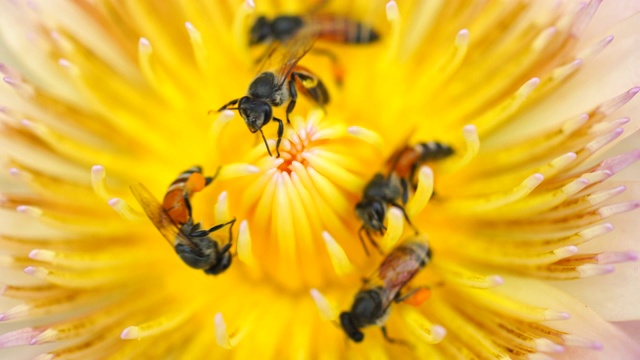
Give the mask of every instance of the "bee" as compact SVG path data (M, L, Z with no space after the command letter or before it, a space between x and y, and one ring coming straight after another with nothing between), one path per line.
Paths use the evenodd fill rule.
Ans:
M380 36L373 28L362 23L343 16L332 14L313 14L305 16L287 15L276 16L270 20L264 16L258 17L251 28L249 38L250 46L262 44L272 44L276 43L285 44L300 31L306 31L312 33L318 40L336 43L349 44L365 44L372 43L378 40ZM313 53L326 56L332 61L334 75L339 86L343 83L344 72L336 55L327 49L314 48ZM271 50L269 46L264 54L258 58L259 60L268 55Z
M364 232L373 246L380 250L371 233L383 235L386 230L384 223L386 216L387 207L391 205L401 210L407 222L417 234L418 231L410 220L404 208L408 200L409 194L416 190L415 173L425 162L444 158L453 154L453 149L447 145L437 142L426 142L410 146L405 146L395 152L388 160L389 170L387 177L380 173L375 174L371 181L366 185L363 194L362 200L357 203L355 208L356 214L363 223L359 230L359 238L367 254L368 252L362 234Z
M372 232L383 235L386 230L384 223L386 216L388 205L394 206L402 211L407 223L413 226L404 208L405 201L403 201L403 190L400 179L397 175L391 173L390 176L385 176L381 173L377 173L365 187L362 199L355 206L356 215L360 218L363 223L358 232L359 238L367 255L369 255L362 233L364 232L372 245L381 253L382 253L377 243L372 236Z
M289 115L294 110L297 100L299 91L305 96L324 108L329 101L329 94L323 82L309 70L297 64L309 51L312 47L316 37L313 33L306 31L298 31L296 35L286 43L286 46L277 46L267 59L267 63L275 62L275 68L264 64L261 68L270 69L260 73L251 83L246 96L231 101L220 108L219 112L226 109L237 110L243 118L251 133L260 132L270 157L272 155L261 128L272 120L278 122L276 149L277 157L280 156L279 147L284 131L282 120L273 116L272 107L278 107L287 103L286 114L287 123L290 123Z
M317 35L318 40L338 43L351 44L363 44L375 42L379 39L379 35L373 28L354 20L339 15L329 14L313 14L307 16L285 15L277 16L270 20L266 16L261 16L257 18L250 31L250 45L255 45L269 43L276 41L283 43L289 40L299 31L304 28L308 29Z
M426 291L425 287L415 288L403 294L401 292L403 288L414 276L430 262L432 255L430 248L425 242L411 240L400 244L387 255L377 270L372 276L365 281L363 286L356 295L350 310L341 313L339 317L341 327L350 339L356 342L360 342L364 339L364 335L360 329L372 325L380 326L385 339L391 342L402 342L388 337L385 324L390 314L390 305L394 302L401 302L415 295L420 291Z
M430 141L416 144L412 146L407 145L399 149L391 156L387 162L390 167L389 171L395 173L401 180L402 185L405 190L410 184L414 191L417 185L414 180L416 171L424 164L429 161L438 160L451 156L454 152L453 148L446 144L434 141Z
M201 191L215 179L219 172L220 167L213 177L205 177L200 166L194 166L181 173L170 185L161 205L144 185L140 184L131 186L131 191L149 218L163 236L167 239L183 262L194 269L203 269L206 274L217 275L226 270L231 264L231 257L230 250L232 239L232 229L236 219L216 225L208 229L202 229L200 223L195 223L192 217L192 209L190 201L194 193ZM208 235L229 225L229 242L221 247Z

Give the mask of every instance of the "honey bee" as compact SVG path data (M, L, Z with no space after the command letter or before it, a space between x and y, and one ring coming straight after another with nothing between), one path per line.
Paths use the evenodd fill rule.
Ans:
M412 146L405 146L396 151L389 159L386 163L391 166L389 171L395 173L401 180L402 186L406 189L410 184L414 191L416 187L415 180L415 172L424 164L430 161L443 159L453 154L454 150L448 145L434 141L418 143Z
M205 177L202 173L202 169L198 166L194 166L181 173L170 185L161 205L144 185L140 184L131 186L131 191L149 218L163 236L167 239L184 263L195 269L203 269L206 274L217 275L226 270L231 264L231 257L230 250L232 238L232 230L235 219L228 222L216 225L208 229L202 229L200 223L194 223L190 200L194 193L201 191L214 180L219 172L220 167L213 177ZM221 247L208 235L229 225L229 242Z
M437 142L427 142L409 146L405 146L398 150L388 159L389 171L387 177L380 173L375 174L371 181L367 184L363 192L362 200L357 203L355 208L356 214L363 223L359 230L359 238L367 254L369 254L362 236L363 231L367 236L370 243L380 251L376 241L372 237L372 232L383 235L386 230L384 223L386 216L387 207L391 205L401 210L407 222L417 234L418 231L410 220L404 208L408 200L409 194L416 190L415 173L425 162L444 158L453 154L453 149L447 145Z
M277 16L270 20L263 16L257 18L250 31L250 45L264 44L276 41L283 43L287 41L291 38L299 31L304 28L316 34L319 40L338 43L351 44L363 44L375 42L379 39L379 34L371 27L359 22L340 15L330 14L312 14L307 16L285 15Z
M360 342L364 339L364 335L360 329L372 325L380 326L385 339L391 342L402 342L388 337L385 324L390 312L390 305L394 302L401 302L413 296L420 291L426 291L425 287L415 288L403 294L401 292L403 288L420 270L424 268L431 259L431 250L425 242L411 240L400 244L387 255L377 270L372 276L365 281L363 286L356 295L350 310L341 313L339 317L341 326L349 338L356 342Z
M272 155L261 128L272 120L278 122L276 149L277 157L280 157L279 146L284 132L283 121L273 115L272 107L278 107L287 103L286 114L287 123L290 123L289 115L294 110L298 96L298 90L305 96L324 108L329 101L329 94L323 82L309 70L297 64L311 49L315 41L316 35L309 31L298 31L296 35L286 43L286 46L277 46L269 55L265 64L275 63L275 66L264 65L260 67L268 70L262 72L251 82L246 96L231 101L220 108L219 112L226 109L237 110L243 118L251 133L260 132L270 157Z
M322 41L345 44L366 44L376 42L379 38L379 34L372 28L362 23L343 16L332 14L317 14L312 10L310 15L281 15L270 20L264 16L258 17L250 30L249 40L251 46L262 44L285 44L300 31L306 31L312 33L318 40ZM336 55L327 49L314 48L311 52L328 57L332 61L334 75L338 86L343 83L344 71ZM259 59L259 60L268 55L271 50L271 45Z

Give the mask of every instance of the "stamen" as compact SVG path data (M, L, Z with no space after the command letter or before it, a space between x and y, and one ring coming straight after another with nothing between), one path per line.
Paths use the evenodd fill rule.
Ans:
M151 62L150 58L153 51L152 47L149 41L145 37L140 37L138 44L138 60L140 68L144 76L153 83L156 83L156 77L152 69Z
M504 193L493 194L489 196L472 199L451 201L450 205L455 205L456 210L480 214L484 214L488 211L514 202L523 198L530 194L537 186L541 184L544 179L542 174L537 173L530 176L517 186Z
M200 32L196 29L192 23L186 21L185 27L189 36L192 45L193 53L199 68L203 73L208 74L211 68L208 64L208 57L207 50L203 42Z
M531 47L534 52L540 52L545 49L553 38L558 32L558 28L554 26L550 26L541 31L532 42Z
M604 206L597 210L597 212L603 219L617 214L631 211L637 209L640 205L640 201L636 200L637 201L633 201L622 203L618 203L610 205Z
M640 87L633 87L626 92L600 105L595 111L605 116L609 115L614 112L621 108L621 107L627 103L640 91Z
M422 166L419 171L418 175L417 188L414 194L406 205L405 210L409 217L412 218L418 215L426 206L433 193L434 186L433 182L434 178L432 170L427 166Z
M214 318L215 330L215 336L217 345L225 349L232 349L233 347L230 341L226 328L226 324L223 317L221 312L216 313Z
M120 337L125 340L139 339L163 333L176 328L193 315L193 313L197 308L200 303L196 301L173 311L169 313L163 312L165 315L157 319L135 326L130 326L126 328L121 332Z
M611 232L614 228L613 225L609 223L605 223L591 227L582 231L576 234L583 238L584 242Z
M403 232L404 224L404 216L401 210L397 208L392 206L389 210L387 216L387 229L380 243L380 246L385 253L389 251L396 245L400 238Z
M132 208L127 202L122 199L118 198L113 198L108 201L108 205L112 207L115 211L125 219L133 221L141 221L146 217L142 213Z
M239 259L244 263L251 267L256 267L256 261L253 256L252 249L252 242L249 229L247 220L243 220L240 224L239 228L237 244L237 251Z
M465 167L475 158L479 151L480 147L480 141L476 126L474 125L467 125L463 127L462 134L465 144L464 152L461 157L457 157L440 165L440 171L443 173L449 173L456 172Z
M541 352L554 353L560 353L564 352L564 347L549 340L544 338L540 338L532 340L534 341L536 350Z
M554 360L554 358L548 355L539 353L528 353L530 354L526 354L526 359L529 360Z
M223 132L227 124L235 117L235 112L227 109L219 112L214 121L213 121L208 133L207 138L208 149L207 153L213 157L211 160L212 163L219 163L220 159L218 157L220 152L218 146L219 148L220 142L217 140L223 138ZM216 112L214 110L210 110L208 114L210 115ZM221 173L222 172L226 166L221 169Z
M106 189L106 172L104 167L100 165L94 165L91 170L91 181L94 192L102 199L107 202L111 197Z
M612 131L617 128L622 127L630 122L630 118L626 117L627 118L622 118L611 121L605 122L601 122L597 123L590 128L588 132L590 134L599 134Z
M217 180L227 180L239 177L255 174L260 172L260 168L251 164L243 163L235 163L231 164L227 164L222 167L218 176Z
M605 170L601 171L596 171L589 173L582 174L581 177L586 179L592 184L594 184L600 182L607 179L613 175L613 172L612 172L608 170Z
M601 40L597 43L592 46L585 49L581 51L576 56L583 59L588 60L594 57L600 53L613 41L614 37L613 35L610 35Z
M601 350L603 346L601 343L581 337L577 335L571 334L562 334L561 337L565 344L565 345L570 346L586 348L596 350Z
M581 278L584 278L596 276L612 273L615 269L613 265L586 264L576 267L576 271L579 273Z
M16 210L20 213L37 218L41 217L43 215L43 211L40 207L22 205L16 208Z
M609 176L610 176L619 172L639 159L640 159L640 150L636 149L620 155L606 159L599 164L596 169L601 170L609 171Z
M27 172L14 167L8 169L8 173L13 177L21 181L26 182L32 182L34 178L33 175Z
M476 302L493 310L499 314L509 315L521 320L537 322L539 321L562 320L570 319L570 314L564 312L546 308L528 305L521 302L501 295L493 291L487 290L464 288L458 288L460 293L466 294ZM433 304L437 303L434 300Z
M232 34L235 39L233 42L241 59L245 60L245 65L250 66L251 64L251 58L248 46L249 46L248 33L246 26L245 27L246 22L255 11L255 6L252 1L244 1L240 7L235 13L232 25Z
M338 318L338 312L335 306L331 303L323 296L321 292L316 289L311 289L310 292L316 306L319 311L320 315L323 320L332 321Z
M28 314L31 307L29 305L25 304L20 304L11 308L3 313L0 313L0 322L24 317Z
M218 224L223 223L229 221L231 218L229 207L228 197L228 193L226 191L222 191L219 195L215 207L215 217L214 215L215 223Z
M585 4L583 2L584 7L580 8L572 25L570 30L572 35L579 37L584 31L588 24L591 20L595 14L602 0L596 1L591 1Z
M322 231L322 236L325 242L331 262L335 271L339 276L343 276L352 272L354 269L346 253L333 237L326 231Z
M563 134L568 135L573 133L584 125L589 119L589 115L587 114L582 114L577 117L573 118L572 118L566 121L562 126L561 130Z
M617 138L623 133L624 129L622 128L618 128L609 133L599 137L585 145L585 149L591 154L595 153L597 151Z
M380 64L382 64L391 62L392 59L399 54L400 41L402 37L401 26L401 18L397 3L393 0L387 2L385 9L387 19L390 24L389 32L387 36L389 43L385 59L387 60Z
M605 252L598 255L595 258L599 264L605 265L606 264L611 264L627 262L634 262L638 260L638 253L631 251L625 252Z
M351 135L373 146L377 150L381 151L384 145L384 141L382 137L376 132L362 127L356 126L351 126L347 128L347 132Z
M422 341L428 344L437 344L444 338L447 332L445 328L439 325L434 325L428 320L418 311L410 306L399 306L398 310L408 329L417 337Z
M570 63L562 66L557 67L551 72L550 79L551 82L558 82L562 81L572 74L576 72L583 64L583 59L576 59Z
M610 189L592 193L585 198L590 202L592 206L610 199L621 194L626 190L626 186L622 185L617 187Z
M445 261L434 261L433 266L438 269L438 273L442 275L448 282L454 282L461 285L481 289L487 289L502 285L505 281L498 275L482 275L470 271L465 267L459 266L451 262Z

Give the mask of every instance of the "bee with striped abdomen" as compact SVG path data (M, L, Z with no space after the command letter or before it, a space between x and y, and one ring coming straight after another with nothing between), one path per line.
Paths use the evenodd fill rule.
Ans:
M167 239L181 259L189 266L196 269L203 269L206 274L216 275L227 269L231 263L231 257L230 250L232 238L232 229L235 219L228 222L216 225L208 229L202 229L200 223L195 223L192 217L191 197L197 192L201 191L214 180L220 169L216 173L213 177L205 177L202 173L202 169L198 166L194 166L181 173L170 185L161 205L144 185L140 184L130 186L133 194L149 218L163 236ZM229 226L229 242L221 247L209 235L225 226Z
M357 343L365 339L361 329L368 326L375 325L380 326L385 339L391 342L402 342L389 337L385 327L386 320L390 314L390 307L393 302L401 302L414 296L423 291L429 291L424 287L417 287L403 294L402 290L412 278L430 262L432 254L430 249L426 242L418 241L407 241L394 248L384 259L379 267L372 276L365 281L363 286L356 295L350 310L341 313L339 317L341 326L350 339Z

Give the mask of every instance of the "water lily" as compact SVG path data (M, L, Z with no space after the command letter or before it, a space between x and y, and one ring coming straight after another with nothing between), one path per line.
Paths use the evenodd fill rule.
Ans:
M324 111L301 97L285 129L279 157L270 157L258 135L250 133L236 112L214 110L245 93L256 72L255 60L262 49L249 47L249 29L258 15L304 14L317 2L235 1L4 1L0 2L0 106L2 163L8 177L2 180L0 235L1 266L0 355L10 358L67 359L108 358L322 358L545 358L550 357L639 358L637 335L638 274L634 211L640 204L634 163L640 156L633 134L638 125L639 2L481 1L393 1L329 2L316 11L340 14L374 27L381 35L377 42L360 46L317 42L337 55L345 74L340 86L327 58L310 52L300 62L325 82L332 99ZM366 184L400 145L436 140L455 148L455 155L419 168L416 189L405 208L434 257L410 285L430 287L430 298L418 304L394 303L386 326L390 335L410 345L389 343L375 326L365 328L363 343L351 343L337 323L338 313L348 309L362 283L379 265L382 255L366 255L358 238L360 223L353 210ZM221 167L215 182L193 197L193 217L208 227L237 218L232 241L233 265L215 277L186 266L141 210L129 187L142 182L159 201L179 172L199 164L209 176ZM385 235L377 239L384 252L413 235L398 208L389 208ZM275 149L276 124L263 127L271 149ZM221 244L229 241L226 231L213 233ZM283 119L284 108L274 110Z

